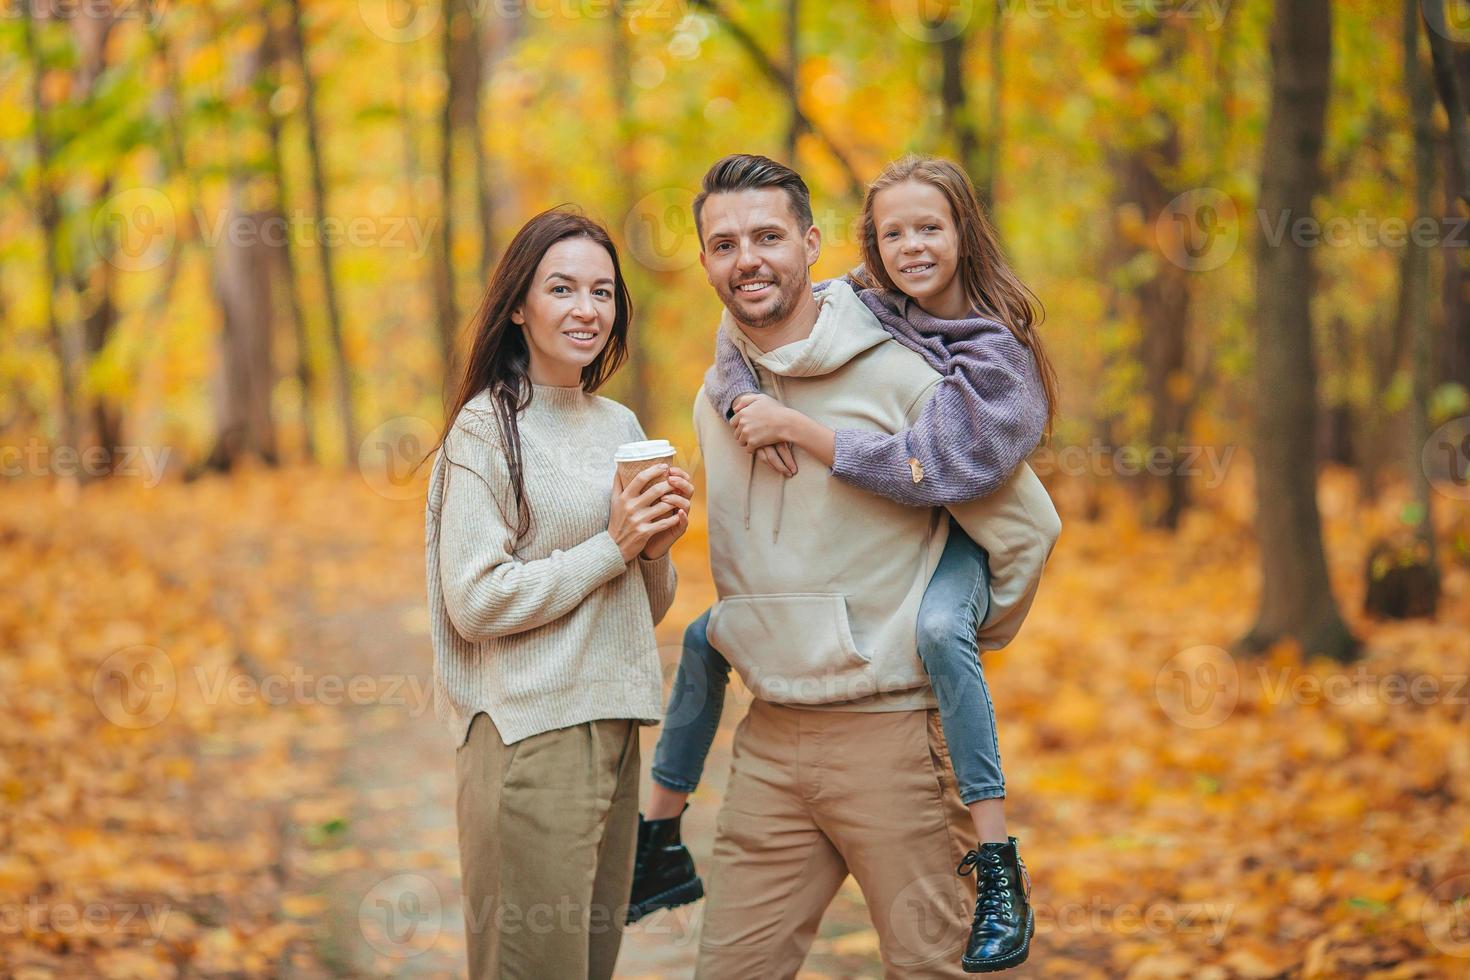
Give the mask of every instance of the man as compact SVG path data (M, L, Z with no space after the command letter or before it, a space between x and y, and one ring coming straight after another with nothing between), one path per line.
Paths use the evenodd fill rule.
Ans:
M736 734L731 775L720 812L697 970L703 979L794 977L827 906L846 875L853 874L867 901L889 976L959 977L975 894L969 880L956 875L972 825L957 793L932 690L915 648L918 603L942 553L950 523L943 510L906 507L838 481L824 467L802 466L789 478L757 462L701 392L696 397L695 424L706 468L711 562L719 600L709 616L708 638L756 697ZM799 174L762 156L734 155L712 166L694 206L705 274L727 310L722 323L766 392L830 426L863 426L896 433L913 422L941 378L918 355L892 339L844 281L834 281L814 295L809 270L820 254L820 232L812 224L809 194ZM962 528L990 553L992 595L982 635L1002 643L1018 630L1059 529L1056 513L1035 475L1024 464L1004 487L982 500L948 508ZM640 832L640 868L662 858L648 850ZM671 861L683 849L661 840Z

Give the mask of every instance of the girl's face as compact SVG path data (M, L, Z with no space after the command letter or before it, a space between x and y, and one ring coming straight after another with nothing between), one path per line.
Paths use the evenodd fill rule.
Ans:
M968 314L971 305L966 301L963 284L957 275L959 239L955 218L946 198L939 189L926 182L906 180L878 191L873 200L873 220L879 252L886 272L895 285L933 316L957 320Z
M534 383L561 386L580 385L582 369L593 362L607 344L616 318L614 268L610 255L600 244L585 238L567 238L553 244L542 257L522 304L510 313L512 322L521 326L529 348L529 373Z

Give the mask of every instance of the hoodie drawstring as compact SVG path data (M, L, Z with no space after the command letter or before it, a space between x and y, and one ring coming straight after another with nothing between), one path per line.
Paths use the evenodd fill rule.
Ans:
M774 523L772 539L773 543L778 542L784 503L785 486L790 478L783 475L779 478L778 501ZM776 397L784 404L784 395L780 381L780 377L773 371L771 375L773 385L776 391ZM752 453L752 472L755 464L755 457Z

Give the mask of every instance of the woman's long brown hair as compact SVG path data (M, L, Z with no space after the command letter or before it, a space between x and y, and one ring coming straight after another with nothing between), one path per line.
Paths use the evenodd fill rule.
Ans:
M901 293L884 266L878 245L873 206L878 192L905 181L917 181L931 185L944 195L954 216L958 238L957 274L965 287L967 299L982 315L1003 323L1018 341L1032 351L1047 403L1046 435L1050 435L1056 409L1058 381L1037 329L1044 315L1039 299L1018 279L1001 249L998 236L979 201L969 177L959 165L942 158L908 155L888 165L867 189L862 214L862 250L868 284Z
M474 339L453 397L446 405L446 423L438 441L425 458L441 447L468 402L488 389L511 478L518 539L528 532L531 521L530 505L525 496L523 464L517 417L530 403L533 393L529 373L529 349L522 327L511 322L511 313L524 303L539 263L553 245L568 238L587 238L607 250L614 269L615 320L605 348L581 371L581 386L586 392L596 391L628 357L627 334L632 313L631 300L614 245L606 230L597 222L571 210L557 207L534 216L516 233L496 267L486 291L466 330Z

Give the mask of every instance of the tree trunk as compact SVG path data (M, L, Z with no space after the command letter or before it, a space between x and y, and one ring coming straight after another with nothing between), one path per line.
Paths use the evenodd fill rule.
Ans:
M57 317L55 297L61 278L59 243L60 212L51 177L51 152L46 127L46 112L42 90L45 73L36 36L32 4L21 2L22 42L27 59L33 70L30 88L31 98L33 146L37 173L37 193L34 205L35 216L43 238L44 269L42 310L49 341L58 371L58 414L61 444L73 451L80 451L76 395L77 358L69 333Z
M95 255L84 264L74 264L71 275L73 292L81 299L83 349L81 361L83 366L94 363L107 346L117 322L114 292L117 281L112 226L98 230ZM70 24L77 48L77 65L72 100L90 106L94 98L96 82L106 68L108 40L116 21L111 15L71 19ZM111 473L122 443L122 406L107 392L84 391L79 392L85 399L92 422L92 438L104 455L103 472ZM112 194L112 176L101 179L94 201L106 201Z
M346 351L332 258L331 236L318 235L317 249L323 293L337 378L337 401L342 430L344 464L353 466L358 454L357 426L352 405L352 372ZM319 228L328 210L328 193L324 171L321 133L316 110L315 83L308 63L302 18L301 0L287 0L291 13L288 23L288 35L301 78L303 117L306 129L311 180L316 212L312 217Z
M1330 589L1317 502L1317 467L1314 449L1317 406L1311 299L1315 285L1311 250L1288 235L1274 246L1261 234L1255 252L1256 280L1256 519L1261 568L1261 603L1257 621L1240 643L1243 650L1262 650L1281 637L1296 637L1304 655L1322 654L1345 662L1355 657L1357 642L1342 619ZM1322 182L1320 162L1331 68L1331 0L1277 0L1271 31L1271 100L1261 168L1259 207L1263 226L1308 215Z
M252 454L273 465L277 461L275 434L271 411L271 391L274 380L272 357L271 249L263 240L262 228L271 211L243 211L244 179L235 175L231 180L227 227L252 230L250 236L223 236L215 253L214 288L223 316L216 394L216 440L205 466L227 472L246 454Z
M301 294L300 278L290 240L288 235L280 248L280 257L292 328L295 370L301 404L300 417L303 457L315 463L317 456L314 423L317 382L311 360L309 337L310 333ZM276 209L271 217L288 228L289 203L283 158L281 124L270 106L270 95L279 89L281 72L285 62L285 45L278 35L274 21L274 7L269 5L264 12L267 30L263 58L270 81L269 89L262 93L258 110L265 122L269 143L269 165L276 191Z
M1438 351L1434 359L1438 366L1437 383L1455 383L1470 389L1470 268L1463 259L1466 247L1470 242L1470 225L1456 232L1459 222L1465 220L1466 210L1461 204L1453 172L1453 157L1445 153L1444 212L1450 233L1444 236L1441 250L1444 262L1443 289L1444 326Z
M609 63L616 114L616 145L612 152L619 195L618 214L625 216L633 214L640 197L636 151L637 130L631 81L631 53L626 22L626 8L623 0L614 0L613 15L609 20ZM632 382L622 389L626 403L649 431L656 429L656 421L651 416L656 407L651 396L656 389L650 363L649 330L629 330L627 371ZM642 269L625 260L624 270L637 307L645 278ZM636 257L632 250L626 250L630 259ZM615 233L625 234L620 227Z
M809 133L829 151L843 173L847 184L845 191L849 196L860 196L865 185L847 153L836 141L826 127L803 112L796 97L797 88L791 72L776 62L753 33L737 22L718 0L690 0L692 6L713 16L747 54L764 75L781 89L789 104L789 110L797 120L802 131Z
M1429 318L1430 248L1416 242L1416 236L1410 235L1406 246L1412 258L1405 268L1409 275L1409 331L1412 356L1412 396L1410 400L1411 457L1405 461L1412 473L1418 512L1416 535L1425 549L1429 568L1437 573L1436 553L1432 514L1432 494L1427 472L1421 463L1417 449L1428 442L1430 432L1428 411L1431 383L1431 336ZM1434 181L1433 97L1429 81L1421 67L1418 50L1419 0L1404 0L1403 38L1404 48L1404 69L1413 122L1415 174L1414 221L1431 219L1431 198Z
M457 74L453 69L458 48L454 36L454 20L457 8L453 0L443 0L442 12L443 30L441 49L443 66L448 82L440 117L440 154L439 158L440 218L434 261L434 294L438 332L446 391L453 386L456 367L455 339L458 328L458 316L455 279L453 266L454 204L453 160L455 139L455 115Z
M1442 238L1444 265L1443 285L1445 322L1440 345L1434 359L1438 365L1437 383L1455 383L1470 389L1470 268L1463 259L1470 240L1470 226L1461 228L1460 223L1470 211L1463 196L1466 179L1461 172L1462 166L1470 165L1470 161L1462 162L1455 153L1455 142L1451 138L1444 156L1444 210L1451 233ZM1470 77L1470 50L1456 49L1450 66L1456 89L1463 91L1465 80Z
M958 161L971 178L983 205L989 208L991 201L990 175L979 158L977 133L970 117L964 71L969 34L968 30L953 32L946 30L946 20L937 20L928 25L937 40L936 46L940 62L940 94L942 122Z
M1117 271L1137 267L1136 257L1142 250L1152 251L1151 272L1139 280L1123 283L1128 295L1121 307L1135 318L1140 331L1137 352L1150 409L1146 433L1150 453L1156 448L1166 450L1171 463L1164 473L1148 473L1143 485L1149 486L1147 510L1151 524L1173 531L1188 503L1188 483L1177 462L1182 459L1195 385L1187 370L1187 342L1190 313L1190 271L1169 257L1179 253L1165 249L1155 233L1142 242L1124 240L1119 243ZM1158 120L1138 120L1136 130L1158 136L1133 147L1116 161L1118 187L1115 205L1119 213L1136 212L1145 228L1156 228L1177 192L1168 182L1178 170L1181 154L1177 123L1161 110L1149 109ZM1164 51L1152 71L1166 73L1175 69L1179 39L1156 20L1135 26L1134 34L1160 42ZM1165 225L1165 233L1173 233L1173 225Z
M1427 37L1432 59L1434 82L1447 115L1451 145L1457 161L1456 173L1459 183L1459 196L1470 205L1470 128L1462 79L1463 55L1457 55L1455 46L1451 41L1451 28L1446 19L1445 0L1421 0L1422 13L1427 25Z
M787 86L786 95L790 109L785 148L787 165L795 169L798 165L798 141L803 129L803 116L799 108L801 53L799 39L800 0L787 0L786 10Z
M114 294L117 270L114 260L111 228L99 230L97 244L99 253L88 274L89 281L75 282L78 293L85 292L91 299L82 323L85 355L89 364L103 352L118 321ZM105 454L105 470L110 473L121 450L123 413L120 405L110 395L93 393L90 400L94 439ZM103 179L98 192L98 198L105 201L111 194L112 181L110 177Z

